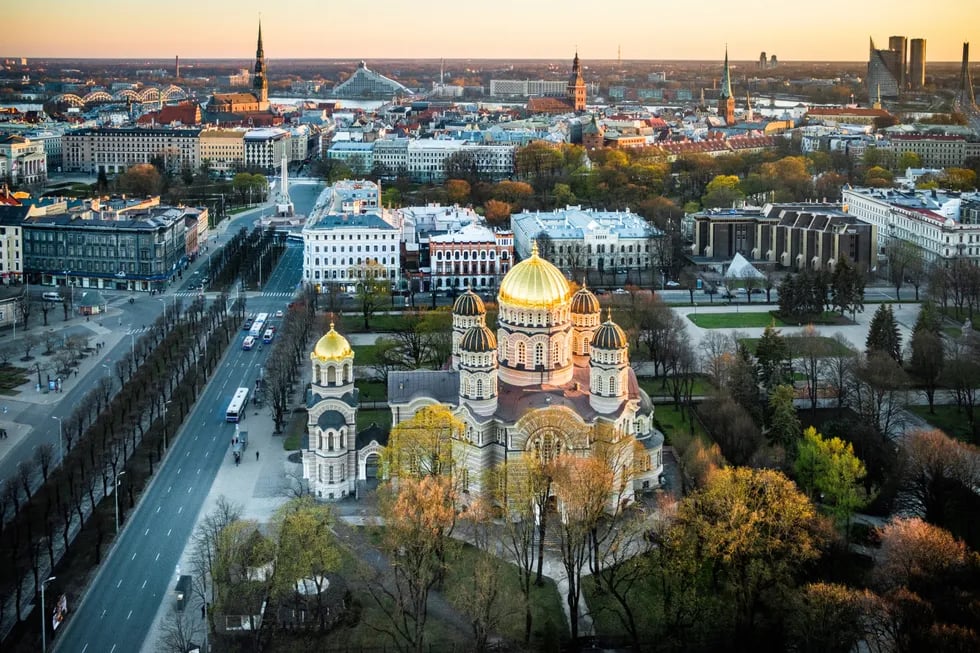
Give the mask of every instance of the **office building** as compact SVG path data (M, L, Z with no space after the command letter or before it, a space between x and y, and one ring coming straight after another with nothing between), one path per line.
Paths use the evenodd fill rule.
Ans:
M891 36L889 39L889 50L896 53L896 57L898 62L897 76L900 90L906 89L907 63L907 38L904 36Z
M304 246L303 280L325 291L324 285L335 284L347 292L353 292L365 274L383 276L393 282L397 279L400 271L400 233L398 229L386 221L377 212L367 213L346 213L312 214L303 230Z
M844 211L841 204L769 204L763 207L748 207L741 209L711 210L693 214L694 256L696 262L705 263L730 260L740 254L748 260L778 265L791 269L832 269L841 256L846 255L851 261L868 269L876 267L877 228L858 219Z
M920 90L925 86L926 66L926 39L920 38L910 40L909 75L909 85L912 91Z
M438 290L450 288L469 288L479 291L497 288L513 263L514 240L512 231L495 231L473 221L456 231L429 236L429 255L431 263L431 285Z
M900 81L903 77L901 70L902 66L900 57L902 53L889 49L875 49L874 40L870 40L870 47L869 60L866 77L869 102L875 102L881 99L898 99L900 92Z

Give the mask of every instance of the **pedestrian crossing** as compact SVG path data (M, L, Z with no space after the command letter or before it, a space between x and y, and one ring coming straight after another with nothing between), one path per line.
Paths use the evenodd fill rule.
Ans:
M297 293L288 291L272 292L262 292L248 291L244 294L251 298L259 297L266 298L294 298ZM192 299L196 298L202 294L197 291L178 291L171 295L180 298L188 298ZM209 292L205 292L204 295L209 298L217 297L219 293ZM234 292L230 296L235 297Z

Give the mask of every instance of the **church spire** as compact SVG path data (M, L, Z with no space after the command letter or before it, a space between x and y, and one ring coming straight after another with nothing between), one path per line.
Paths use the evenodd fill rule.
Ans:
M264 103L268 104L268 85L261 28L261 19L258 25L258 31L256 55L256 59L254 68L253 89L254 93L260 104Z
M721 84L721 97L726 98L733 97L732 93L730 73L727 46L726 44L723 72Z

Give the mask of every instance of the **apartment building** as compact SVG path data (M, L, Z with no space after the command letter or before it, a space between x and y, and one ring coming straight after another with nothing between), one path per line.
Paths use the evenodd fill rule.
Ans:
M496 289L503 277L513 264L514 242L513 231L495 231L474 222L467 225L456 231L430 236L429 241L429 252L431 263L431 282L435 289L461 288L468 287L476 291Z
M291 149L289 132L278 128L248 130L244 137L244 163L247 168L254 168L272 172L280 166L283 156L289 157Z
M155 158L161 158L168 169L178 173L184 166L196 171L200 164L199 149L200 129L124 128L87 128L66 133L63 140L63 159L65 171L95 174L101 169L109 173L119 173L136 164L149 163Z
M323 215L316 219L311 219L303 230L304 248L303 279L323 291L326 284L336 284L348 292L353 292L365 274L383 270L383 275L393 283L400 273L400 234L398 229L383 219L376 213L341 213Z
M844 188L843 201L849 214L862 221L877 227L878 255L882 258L887 244L893 239L909 242L921 248L927 262L947 263L955 258L966 258L980 265L980 193L955 193L936 190L901 190L866 188Z
M245 130L221 129L208 129L201 131L199 139L200 157L202 164L207 163L212 171L224 174L232 172L243 167L245 160L245 149L244 142Z

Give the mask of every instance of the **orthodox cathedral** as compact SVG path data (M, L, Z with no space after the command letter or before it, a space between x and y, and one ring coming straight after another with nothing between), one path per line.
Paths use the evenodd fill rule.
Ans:
M421 408L435 404L447 405L466 426L462 476L463 489L478 490L482 471L532 452L548 461L566 452L587 457L593 451L592 428L604 424L614 433L634 436L641 446L631 451L634 491L656 488L662 469L663 436L653 425L653 405L630 368L626 333L608 317L603 322L598 298L585 287L575 292L559 269L539 255L535 243L530 257L510 269L499 286L496 334L486 323L486 309L481 298L470 290L457 298L452 311L452 369L399 371L389 373L388 398L394 426L410 418ZM316 497L335 500L354 492L357 482L376 474L378 455L386 440L372 429L355 435L357 396L353 383L353 353L349 344L332 326L311 352L313 379L308 402L309 445L303 452L304 473Z

